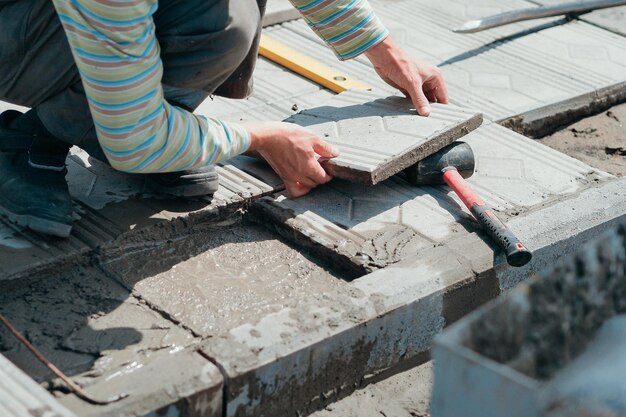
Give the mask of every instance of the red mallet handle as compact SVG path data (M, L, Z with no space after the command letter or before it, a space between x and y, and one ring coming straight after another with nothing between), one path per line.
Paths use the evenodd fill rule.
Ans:
M485 203L464 179L455 168L451 167L443 171L443 178L447 185L453 189L481 225L487 232L499 245L505 249L507 261L512 266L519 267L528 263L531 259L532 255L506 225L498 218L493 210L485 204Z

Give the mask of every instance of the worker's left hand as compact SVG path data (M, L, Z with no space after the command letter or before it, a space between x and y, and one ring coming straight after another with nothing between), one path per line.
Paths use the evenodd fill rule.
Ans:
M431 113L429 102L448 103L448 93L442 73L438 68L427 62L410 58L389 36L383 41L368 50L364 53L372 63L377 73L386 83L399 90L411 99L420 115L427 116Z

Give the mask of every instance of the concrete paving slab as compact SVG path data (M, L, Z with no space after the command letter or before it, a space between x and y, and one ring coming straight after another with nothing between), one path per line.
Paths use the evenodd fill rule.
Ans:
M506 265L502 257L494 258L492 250L486 245L480 247L481 237L472 232L473 241L461 237L442 245L434 245L397 263L354 280L347 287L314 296L296 297L282 310L259 318L255 322L242 325L203 343L202 351L219 364L227 379L225 396L227 416L283 416L297 414L305 415L341 398L368 379L376 377L380 372L410 361L414 364L426 361L425 353L429 348L433 335L501 291L500 283L510 283L517 272ZM611 179L599 186L566 195L546 209L520 215L512 228L534 253L534 261L521 271L526 277L554 260L554 256L563 256L576 250L582 242L594 237L616 222L625 220L626 206L623 190L626 179ZM576 208L576 223L564 222L562 217Z
M411 8L407 1L381 8L380 13L385 23L400 30L400 37L406 48L420 55L431 56L437 60L451 84L451 93L472 108L483 110L473 99L478 96L496 103L508 112L523 114L536 108L543 108L543 117L553 128L569 121L578 114L587 115L595 110L586 107L607 107L626 98L622 96L625 70L622 56L626 43L626 39L585 23L550 19L523 23L516 32L511 26L469 35L454 34L449 31L450 25L459 25L464 21L488 14L529 6L523 2L489 2L477 6L466 1L450 1L436 6L428 1L420 8ZM519 130L542 136L547 128L521 122ZM593 59L594 52L604 64L598 65ZM494 119L499 120L504 116L493 114ZM600 103L600 98L607 99L610 103ZM570 117L566 120L554 119L560 117ZM429 41L432 37L437 39L434 43ZM446 48L441 43L454 46ZM421 24L414 24L416 18Z
M578 19L587 22L604 29L626 36L626 6L621 6L612 8L594 11L590 13L579 16ZM561 2L561 0L529 0L540 5L549 5Z
M332 271L332 265L319 264L293 248L259 225L234 223L196 229L194 238L149 246L135 251L128 251L121 257L108 261L101 266L109 275L114 276L141 299L189 329L195 334L205 338L224 333L233 328L279 310L293 298L331 291L347 285L340 275Z
M626 39L584 22L565 22L559 18L521 23L471 35L454 34L450 29L461 24L466 20L489 14L533 5L524 1L488 1L477 5L467 0L459 0L442 2L422 1L417 5L410 1L385 2L381 0L372 4L399 43L415 56L426 58L441 66L448 84L452 102L482 112L492 120L507 121L507 125L525 133L540 136L557 127L626 99L624 86L626 70L622 56L626 47ZM301 19L267 29L268 34L319 59L331 67L338 67L381 91L392 91L377 78L366 59L362 57L343 63L339 62ZM594 59L594 53L603 64L598 66Z
M395 96L382 99L377 93L353 91L341 94L326 102L324 106L307 109L285 120L303 126L313 131L320 137L336 146L341 153L338 157L327 160L322 163L326 171L335 177L365 184L374 185L398 173L477 128L482 122L482 115L452 106L432 104L432 114L428 117L419 116L410 100Z
M90 406L73 395L60 398L61 403L82 417L133 417L137 416L152 417L172 416L187 417L221 417L223 412L223 378L216 366L197 353L188 351L173 353L158 352L151 361L143 364L131 363L121 372L117 382L100 378L89 389L104 396L111 396L123 392L130 393L129 397L117 403L101 407ZM131 370L135 366L142 366L137 370Z
M523 8L533 7L533 3L523 0L489 0L478 3L465 0L448 0L443 2L434 0L419 0L415 2L404 0L391 3L385 0L373 0L372 4L384 23L391 30L393 35L397 31L397 36L408 47L412 45L438 61L444 61L504 38L511 37L527 31L532 31L543 26L559 20L558 18L550 18L531 21L519 22L474 34L461 34L455 33L451 30L458 27L465 22L486 16Z
M438 245L477 231L478 227L465 207L446 187L412 187L399 177L371 188L336 180L302 198L290 199L283 196L262 199L252 208L260 218L271 219L286 236L295 236L301 244L315 244L326 257L334 257L363 271L372 271L411 257L434 245ZM607 180L613 177L493 123L475 130L463 139L473 147L476 158L476 173L469 181L490 205L504 217L512 218L541 207Z
M59 390L60 385L49 371L44 367L4 329L0 329L0 352L35 380L46 383L57 394L61 403L80 416L137 416L164 408L181 411L180 415L205 415L181 412L187 407L202 407L208 416L221 415L222 378L216 367L193 351L198 339L188 331L150 308L141 300L112 280L93 268L80 268L70 273L49 274L46 279L12 291L4 291L0 297L0 310L49 359L96 398L108 398L121 393L129 393L129 398L104 406L92 405Z
M63 406L53 397L28 376L0 354L0 414L4 416L19 417L32 417L35 415L61 417L75 417L75 415Z
M77 218L72 234L67 240L49 237L16 227L4 220L0 220L0 286L21 285L21 281L35 279L59 268L68 268L75 264L89 261L89 257L110 247L123 251L125 241L131 245L134 235L145 233L152 228L160 228L157 234L163 238L165 227L177 228L182 223L187 225L228 216L247 204L250 200L272 192L274 188L247 174L231 164L225 164L219 167L220 187L212 200L205 198L190 200L161 198L151 191L144 177L129 175L112 170L106 165L90 158L81 150L74 148L67 162L70 191L75 201L74 211ZM178 229L170 232L172 237L183 232Z

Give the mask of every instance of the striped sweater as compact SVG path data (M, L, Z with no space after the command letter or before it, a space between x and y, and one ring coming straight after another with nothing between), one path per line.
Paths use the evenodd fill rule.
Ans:
M246 151L251 143L246 130L240 125L194 114L170 104L165 100L161 83L163 67L152 17L158 6L158 0L52 0L65 31L84 85L99 141L111 165L117 170L134 173L170 172L203 167L221 162ZM348 59L356 56L385 38L388 33L373 13L366 0L290 0L301 13L309 25L333 50L340 59Z

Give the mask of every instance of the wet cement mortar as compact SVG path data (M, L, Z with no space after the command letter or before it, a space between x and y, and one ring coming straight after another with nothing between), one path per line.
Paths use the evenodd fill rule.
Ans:
M599 169L617 176L626 176L626 103L614 107L609 110L577 122L551 135L539 140L539 142L544 144Z
M507 300L498 304L487 314L472 323L464 345L491 359L509 366L530 377L540 380L548 380L582 353L606 320L626 312L626 226L622 225L616 233L595 245L589 246L575 257L562 262L552 270L543 273L530 285L513 293Z
M109 263L104 269L121 281L139 297L155 308L201 337L218 335L244 323L251 323L270 313L278 311L299 297L333 291L349 284L331 270L329 265L309 258L260 225L244 221L240 223L218 227L207 227L193 238L171 243L134 254Z
M132 371L133 366L168 351L174 354L182 350L193 349L204 338L213 336L245 323L253 323L268 313L279 310L299 296L334 290L348 283L300 253L260 225L237 222L220 226L198 227L202 232L177 241L168 240L147 244L148 249L131 250L124 256L97 268L87 267L37 281L26 287L0 294L0 312L7 316L44 355L74 379L87 386L101 379ZM59 387L50 372L36 361L31 354L0 325L0 352L35 379L50 388Z
M108 376L129 365L147 360L156 352L167 350L174 352L193 344L196 340L190 333L170 322L148 307L118 284L93 269L80 269L71 273L52 276L15 291L0 295L0 311L51 361L70 376L79 376L78 380L87 384L89 380ZM39 382L52 380L54 376L2 327L0 331L0 352Z

